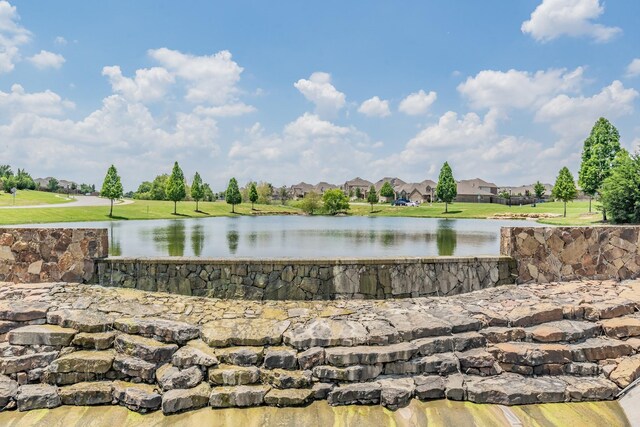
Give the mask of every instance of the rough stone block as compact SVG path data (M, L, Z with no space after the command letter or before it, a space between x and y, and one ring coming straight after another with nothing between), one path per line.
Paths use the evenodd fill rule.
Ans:
M28 384L19 387L16 400L17 400L18 411L24 411L36 409L50 409L61 405L61 400L56 387L48 384Z
M112 395L113 388L111 382L82 382L80 383L60 388L58 392L61 400L62 404L67 405L85 406L96 405L111 404L113 398Z
M135 335L121 334L115 338L114 345L117 352L139 358L149 362L162 363L170 361L172 356L179 347L175 344L165 344L156 340Z
M268 405L281 407L302 406L314 399L314 390L310 389L272 389L264 396L264 402Z
M76 330L53 325L28 325L10 331L8 335L8 340L11 345L39 345L62 346L68 346L77 332Z
M219 320L208 323L202 327L201 336L204 342L213 347L242 346L252 346L279 345L282 341L282 336L289 326L291 322L257 318L259 319L231 319Z
M242 385L243 386L229 387L214 387L211 392L209 402L210 406L214 408L239 407L259 406L264 403L265 396L270 389L270 387L262 385L256 385L252 386Z
M175 389L165 392L162 396L162 412L166 415L192 410L204 407L208 405L211 392L211 388L206 382L194 387L185 389Z
M88 372L93 373L105 373L111 369L115 356L115 352L111 350L103 351L76 351L60 357L52 362L48 368L51 373L66 373L75 372L84 373Z

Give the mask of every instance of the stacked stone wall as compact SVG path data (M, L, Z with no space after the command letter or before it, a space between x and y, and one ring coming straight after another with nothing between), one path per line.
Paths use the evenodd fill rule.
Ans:
M514 264L508 257L452 257L377 259L330 259L308 260L278 259L224 259L180 258L146 259L113 257L98 261L95 282L101 285L180 294L221 298L238 298L258 300L305 300L357 298L364 299L454 295L495 286L514 283Z
M501 255L513 258L517 265L517 283L537 282L542 283L554 281L585 279L609 279L626 280L640 277L640 246L638 245L640 226L599 226L597 227L514 227L501 229Z
M108 233L106 229L18 228L11 229L0 229L0 281L23 283L66 281L74 282L91 280L95 269L95 260L108 257Z

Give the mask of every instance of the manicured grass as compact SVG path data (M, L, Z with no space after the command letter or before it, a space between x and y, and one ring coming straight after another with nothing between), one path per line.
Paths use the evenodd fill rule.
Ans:
M453 203L448 205L448 213L445 213L445 203L435 203L430 206L427 202L417 207L392 206L388 204L380 204L374 205L372 214L370 205L360 204L351 204L350 214L355 215L390 216L449 218L488 218L497 214L512 213L538 213L563 214L563 202L548 202L539 204L535 207L530 205L514 206L507 206L498 204L478 203ZM602 218L601 214L595 210L597 203L593 203L591 216L588 212L588 201L575 201L567 204L567 217L546 218L539 221L545 223L559 225L586 225L599 222Z
M115 205L113 218L108 217L108 206L8 209L0 209L0 225L33 223L68 222L116 220L171 219L176 218L196 218L212 216L231 216L231 206L223 202L201 202L199 206L200 212L195 212L195 202L179 202L177 215L173 215L173 203L166 201L155 201L135 200L132 204ZM558 202L541 203L534 207L528 205L511 207L497 204L467 203L454 203L449 205L449 213L444 213L444 204L424 204L418 207L396 207L385 204L375 204L372 212L369 204L352 204L348 215L371 216L419 217L452 218L485 218L502 213L542 213L563 214L563 204ZM547 218L539 221L556 225L587 225L601 222L601 216L595 209L595 202L593 208L593 214L588 215L588 202L571 202L567 206L567 217ZM236 206L236 215L247 215L302 214L301 210L294 206L270 205L256 205L253 211L249 202ZM51 193L39 193L49 195Z
M18 190L15 197L15 206L37 205L50 204L57 204L66 203L71 201L74 199L69 198L65 195L33 190ZM0 194L0 206L14 206L14 198L12 194L2 191Z
M223 202L199 202L199 212L195 212L195 202L179 202L177 206L177 215L173 215L173 202L165 201L157 201L135 200L132 204L114 205L113 218L108 218L109 206L73 207L46 208L4 209L0 210L0 225L36 223L124 220L194 218L213 216L231 216L231 206ZM235 206L236 215L286 214L299 213L299 209L275 205L255 205L255 210L251 211L251 204L244 204Z

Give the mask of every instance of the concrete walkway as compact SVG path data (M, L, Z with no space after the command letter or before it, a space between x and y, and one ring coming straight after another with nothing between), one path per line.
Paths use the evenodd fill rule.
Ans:
M75 200L67 203L48 204L32 205L10 206L2 206L0 209L19 209L42 208L56 208L79 207L104 206L109 206L111 200L95 196L90 196L78 195L74 196ZM134 200L121 200L113 204L115 205L121 206L123 205L132 204Z

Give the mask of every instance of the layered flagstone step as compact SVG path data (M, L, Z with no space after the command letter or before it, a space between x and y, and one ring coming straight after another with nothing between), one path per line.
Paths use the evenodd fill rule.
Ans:
M302 406L314 400L327 400L331 405L380 404L395 411L414 399L446 399L509 405L531 403L610 400L640 376L640 281L634 282L579 282L506 286L453 297L394 300L291 301L229 301L68 284L39 285L37 303L25 303L30 287L0 286L0 408L36 409L64 405L118 404L141 413L158 410L171 414L208 406L216 408L257 406Z

